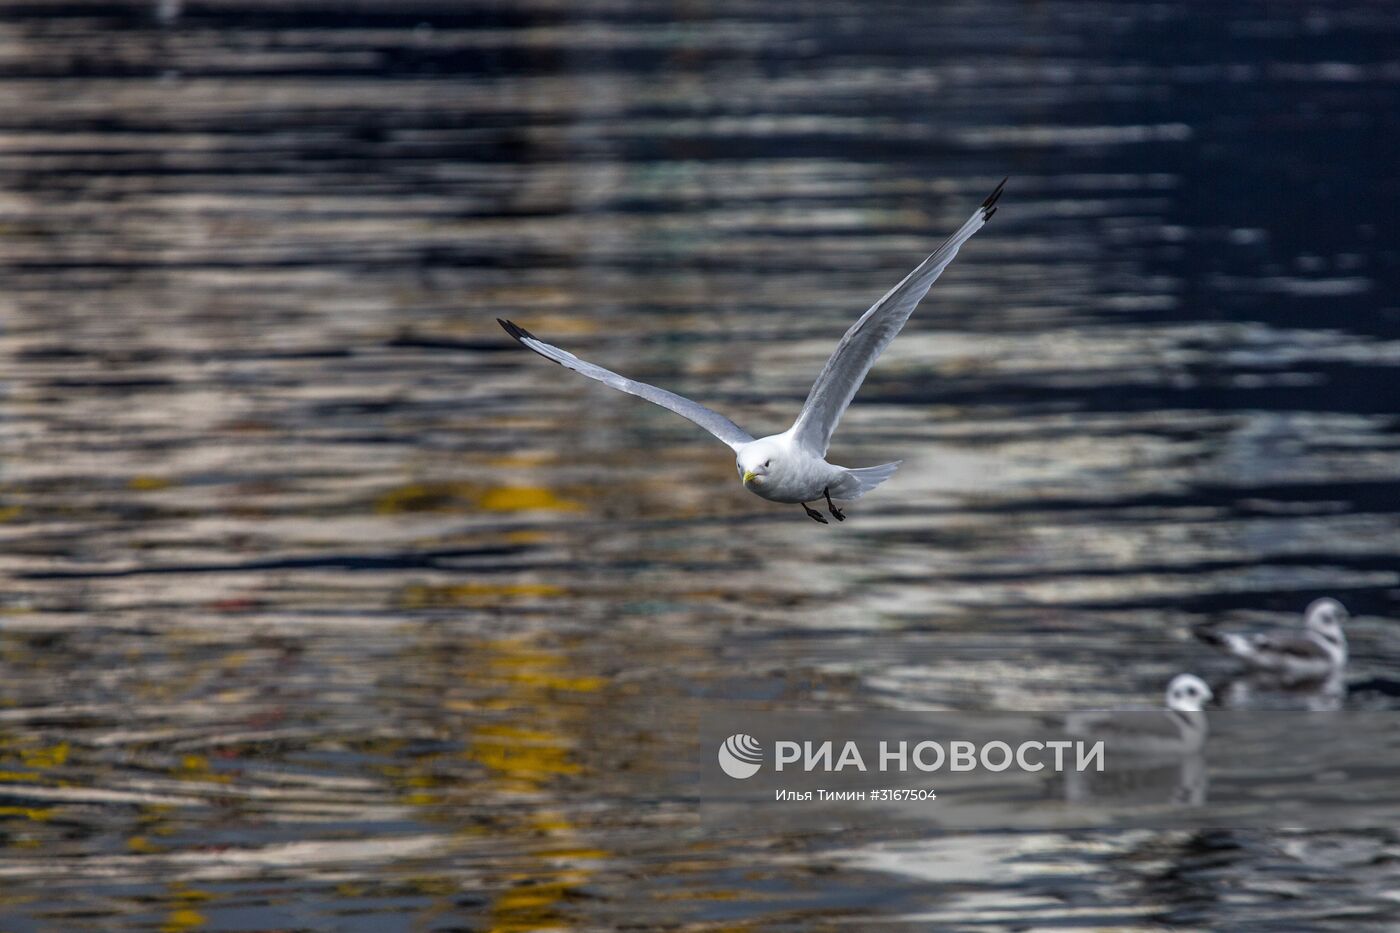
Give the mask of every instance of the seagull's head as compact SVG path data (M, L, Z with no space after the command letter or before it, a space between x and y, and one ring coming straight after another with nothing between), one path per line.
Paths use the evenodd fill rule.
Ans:
M770 473L776 468L779 461L780 453L775 445L762 440L751 443L739 451L736 465L743 484L751 489L761 487L769 481Z
M1177 711L1200 712L1204 703L1213 699L1213 693L1203 680L1193 674L1181 674L1172 679L1167 691L1166 700L1168 709Z
M1322 598L1311 603L1306 610L1304 623L1307 630L1321 636L1334 644L1344 644L1343 624L1349 619L1349 613L1338 601L1328 598Z

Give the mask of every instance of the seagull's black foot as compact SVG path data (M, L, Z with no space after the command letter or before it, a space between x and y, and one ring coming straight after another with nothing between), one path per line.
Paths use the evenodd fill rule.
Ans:
M830 514L839 521L844 521L845 517L844 512L834 506L829 493L829 489L824 489L824 494Z
M821 515L818 511L810 507L806 503L802 503L804 509L807 515L815 521L824 524L829 524L826 518Z

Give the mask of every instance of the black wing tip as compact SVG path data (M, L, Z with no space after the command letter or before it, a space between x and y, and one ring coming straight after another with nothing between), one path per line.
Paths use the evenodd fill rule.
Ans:
M497 323L512 337L517 341L522 342L527 339L536 339L532 334L509 320L497 318Z
M564 365L559 359L542 351L537 347L532 346L525 341L533 341L537 343L543 343L529 331L506 319L496 318L497 321L507 333L523 346L559 365Z
M1001 195L1010 176L1007 176L1001 181L993 192L986 198L982 204L984 211L984 220L990 218L995 211L997 202Z
M1205 624L1201 624L1193 627L1192 631L1194 636L1199 640L1207 644L1217 647L1224 647L1227 642L1224 636L1213 627Z

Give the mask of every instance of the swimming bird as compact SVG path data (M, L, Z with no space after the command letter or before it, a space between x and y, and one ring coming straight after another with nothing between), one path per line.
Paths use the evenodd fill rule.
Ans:
M657 404L703 427L735 451L737 471L745 488L762 498L778 503L801 504L809 518L826 525L828 520L807 503L824 498L829 513L840 522L846 517L832 500L855 500L892 477L902 460L864 468L849 468L830 463L825 458L834 429L877 358L897 335L927 292L965 243L990 219L1005 185L1005 179L954 234L869 309L846 332L812 385L799 416L787 431L756 439L726 417L696 402L660 388L627 378L543 341L509 320L496 319L506 332L528 349L584 376Z
M1194 751L1203 746L1208 730L1203 704L1213 699L1213 692L1200 677L1184 672L1171 679L1165 694L1165 710L1148 711L1144 710L1089 711L1071 714L1066 720L1065 729L1070 735L1091 736L1107 739L1111 752L1147 754L1176 753Z
M1312 602L1305 611L1303 630L1298 632L1241 634L1217 631L1213 626L1197 626L1193 631L1197 638L1239 659L1253 669L1269 672L1290 680L1324 678L1345 667L1348 657L1348 647L1342 624L1350 617L1348 611L1335 599L1323 598Z
M1206 802L1208 775L1202 751L1209 730L1203 705L1213 698L1211 689L1197 676L1181 673L1172 679L1166 690L1165 710L1085 712L1070 714L1065 723L1065 731L1072 736L1104 741L1109 766L1102 772L1072 770L1064 773L1064 794L1067 801L1119 807L1169 804L1198 806Z

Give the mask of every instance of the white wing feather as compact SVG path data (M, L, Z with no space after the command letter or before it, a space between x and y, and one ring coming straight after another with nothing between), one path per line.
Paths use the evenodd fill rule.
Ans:
M824 457L836 426L875 361L900 331L931 286L958 253L959 248L983 226L996 210L996 204L1005 184L1005 179L966 223L937 250L869 309L845 334L812 386L801 411L790 432L792 437L807 450Z
M522 328L509 321L497 319L499 324L518 342L540 355L580 374L663 407L699 425L734 449L753 441L752 437L724 416L692 400L648 384L629 379L604 368L583 360L565 350L543 342Z

